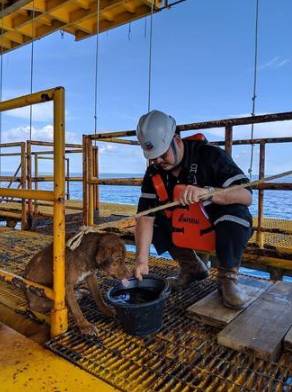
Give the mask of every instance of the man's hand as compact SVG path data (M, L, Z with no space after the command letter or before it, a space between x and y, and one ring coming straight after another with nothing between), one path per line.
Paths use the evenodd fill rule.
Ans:
M136 260L135 265L134 274L137 279L141 281L143 280L143 275L147 275L149 273L148 258L141 258L137 257Z
M187 185L184 190L181 194L178 200L183 206L188 205L197 202L199 202L201 196L206 195L204 196L208 196L208 192L205 188L201 188L196 186L191 185Z

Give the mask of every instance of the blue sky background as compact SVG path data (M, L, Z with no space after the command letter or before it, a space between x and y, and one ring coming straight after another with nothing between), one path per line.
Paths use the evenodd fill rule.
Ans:
M253 74L255 14L256 1L208 0L202 1L189 0L153 16L153 26L152 108L160 109L174 116L178 124L249 115L251 111ZM100 35L98 128L104 130L134 129L140 115L147 111L148 83L149 33L150 22L149 17L132 23L129 35L129 25L123 26ZM61 85L66 88L66 141L80 143L83 133L94 133L94 89L96 36L76 43L71 35L62 35L58 32L34 43L34 65L33 92ZM292 5L291 0L260 0L258 64L258 88L256 106L256 114L291 111L292 73L291 23ZM30 92L30 66L31 46L27 45L3 56L3 100ZM139 147L100 144L100 168L102 172L143 173L145 162ZM29 117L27 108L6 112L2 117L2 142L28 139L29 135ZM274 173L291 169L292 165L292 144L267 147L266 173ZM33 108L33 139L50 140L52 133L52 108L48 103ZM255 125L255 137L292 136L292 122ZM234 151L234 158L246 172L250 158L250 147L236 147ZM236 138L250 137L250 126L233 129ZM205 134L212 141L223 137L223 130L208 130ZM10 158L2 161L2 170L14 170L17 166ZM73 159L71 171L81 171L81 160ZM47 172L51 165L46 161L40 168ZM258 162L255 156L253 172L257 174Z

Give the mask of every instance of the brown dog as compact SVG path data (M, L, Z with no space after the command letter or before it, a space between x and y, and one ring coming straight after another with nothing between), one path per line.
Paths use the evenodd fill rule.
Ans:
M73 288L79 283L85 280L99 310L109 316L114 316L114 310L108 305L104 301L102 294L97 286L97 282L95 274L97 270L120 280L129 278L130 274L125 264L125 247L123 242L116 234L110 234L88 233L83 238L81 243L77 249L73 250L66 248L66 302L82 334L95 334L96 330L94 325L87 321L80 308ZM33 257L30 261L25 270L24 277L30 280L44 285L50 287L53 285L53 278L52 274L53 266L53 245L51 244ZM32 311L40 312L44 313L50 311L52 307L52 301L48 299L40 297L26 289L26 294L29 306Z

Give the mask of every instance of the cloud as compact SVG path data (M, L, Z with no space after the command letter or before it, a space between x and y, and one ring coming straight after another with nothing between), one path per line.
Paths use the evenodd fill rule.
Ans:
M33 121L52 121L53 113L53 103L51 102L47 102L42 104L32 106L32 117ZM18 109L11 110L6 112L6 115L12 117L22 119L29 120L30 116L30 107L28 106L29 107L16 108Z
M277 56L272 59L261 65L259 65L257 69L259 70L268 69L278 69L284 66L290 62L290 59L285 59L278 56Z
M117 149L118 146L111 143L98 142L97 145L98 145L98 149L99 153L104 154L109 154L114 153L118 150Z
M30 126L21 127L17 127L3 132L2 137L3 142L25 141L30 139ZM42 127L37 128L33 126L31 131L32 135L32 140L47 141L53 141L53 126L49 124ZM80 143L80 136L77 135L77 133L70 131L66 131L66 143Z
M103 155L105 158L109 157L116 160L116 164L118 168L119 167L119 163L120 161L122 166L124 161L124 160L131 161L136 159L140 160L145 161L141 148L139 146L135 146L120 144L115 144L108 142L109 143L103 142L98 142L97 144L99 149L99 153Z
M3 88L3 95L2 100L7 100L11 99L25 95L29 94L28 87L26 88Z
M45 103L34 105L32 107L32 121L47 122L52 121L53 119L53 102L45 102ZM21 119L29 121L30 117L30 106L26 106L26 107L19 108L11 110L5 112L6 115L10 117ZM66 110L65 113L67 120L68 118L68 114Z

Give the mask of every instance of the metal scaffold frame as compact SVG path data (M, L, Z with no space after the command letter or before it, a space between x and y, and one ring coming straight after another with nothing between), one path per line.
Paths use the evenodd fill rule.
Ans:
M4 143L0 144L0 158L11 157L19 157L19 164L12 175L0 175L0 183L7 182L9 188L33 189L37 190L39 187L39 183L46 182L53 182L54 178L53 174L49 175L40 175L39 170L39 160L54 160L53 155L53 150L49 150L54 146L52 142L38 141L32 141L28 140L24 142ZM2 197L0 200L0 215L4 221L6 219L8 227L14 227L21 218L21 230L30 229L33 222L34 217L43 214L43 210L38 208L52 205L48 202L35 200L33 204L30 200ZM72 176L70 173L70 156L83 153L82 144L67 144L65 146L65 159L66 165L65 184L66 188L65 199L70 201L70 182L78 182L82 183L83 179L82 176ZM75 209L81 212L82 208L81 203L80 206L70 206L70 209ZM12 152L2 152L10 148L19 149ZM33 151L33 147L46 147L41 150ZM17 207L21 203L21 210Z
M53 153L54 157L54 191L49 191L26 189L16 189L0 188L0 196L5 197L14 197L22 199L50 201L53 202L54 215L53 216L53 225L54 229L53 236L53 287L49 288L0 269L0 279L10 283L19 283L22 287L29 288L33 288L45 296L53 301L53 308L51 312L51 336L56 336L66 331L68 327L68 313L65 301L65 213L64 209L65 187L65 166L64 162L65 148L65 127L64 106L65 90L61 87L55 88L20 97L5 101L0 102L0 112L50 101L53 101L54 135L54 149Z
M83 136L83 165L84 179L83 198L84 208L83 212L85 225L94 225L94 209L98 211L99 207L99 203L98 198L94 195L98 194L98 185L116 185L139 186L142 182L142 178L129 178L101 179L94 175L91 164L93 155L93 141L107 142L137 146L139 144L137 140L130 140L124 138L136 136L136 130L127 130L125 131L119 131L93 134ZM292 271L291 254L289 255L285 250L281 251L264 248L265 235L273 234L286 235L292 235L291 227L285 228L264 227L264 190L292 190L292 183L282 182L275 183L265 182L258 186L258 212L257 221L254 226L256 233L256 240L257 248L251 250L245 254L245 260L249 266L257 267L269 270L273 276L279 278L279 270ZM233 131L236 126L290 120L292 120L292 112L283 112L270 114L218 120L178 125L177 130L181 132L207 129L214 128L223 128L225 133L224 136L224 141L215 141L210 143L220 146L224 146L227 152L232 156L232 147L238 145L260 145L259 158L259 168L258 173L259 179L265 178L265 165L266 145L280 143L292 143L292 137L288 137L248 139L233 140ZM129 221L129 227L134 223ZM127 228L124 224L121 228Z

